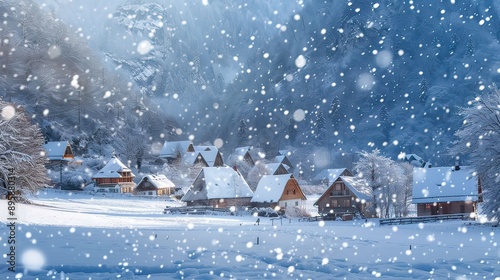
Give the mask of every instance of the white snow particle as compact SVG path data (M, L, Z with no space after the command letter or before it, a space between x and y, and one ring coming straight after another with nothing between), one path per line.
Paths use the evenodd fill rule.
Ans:
M373 86L375 83L374 79L372 75L367 73L363 73L365 74L361 74L357 82L357 86L362 90L370 90L374 87Z
M48 50L48 54L51 59L54 59L60 56L61 55L61 51L60 47L56 45L51 45Z
M323 258L322 261L322 265L327 265L329 263L329 259L327 258Z
M45 109L43 112L43 115L46 116L49 114L49 109Z
M26 269L31 270L38 271L36 270L41 270L42 268L45 264L45 257L42 252L36 249L29 249L25 251L24 251L21 256L21 262L24 266Z
M111 97L111 92L110 91L106 91L103 97L105 99Z
M374 5L373 3L373 8L376 9L381 5L379 3L375 3Z
M9 105L6 105L2 110L1 114L3 119L8 120L14 117L15 115L15 108L13 106Z
M144 40L140 42L137 47L137 51L139 54L144 55L150 52L153 48L153 47L150 41L148 40Z
M219 150L223 145L223 140L219 138L218 138L214 140L214 146L216 146Z
M240 262L244 259L241 255L237 255L235 258L235 260L238 262Z
M295 121L299 122L303 120L304 120L305 116L305 114L304 110L300 109L298 109L293 113L293 117Z
M378 66L383 68L387 68L388 67L392 64L393 58L391 52L386 50L383 50L378 53L375 59Z
M202 0L202 4L205 6L208 6L209 4L208 0Z
M303 68L306 64L307 60L306 59L303 55L299 55L295 60L295 65L299 68Z

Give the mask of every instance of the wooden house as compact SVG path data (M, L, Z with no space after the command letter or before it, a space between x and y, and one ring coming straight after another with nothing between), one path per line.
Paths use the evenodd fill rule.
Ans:
M262 175L276 175L289 174L288 169L281 163L265 163L264 166L264 171Z
M78 163L75 158L72 148L68 141L57 141L53 142L48 142L43 145L46 155L49 161L48 168L56 166L67 165L70 163Z
M283 174L279 175L264 175L260 180L258 184L254 195L251 200L252 206L255 207L270 207L276 209L276 207L282 210L286 209L288 207L298 207L302 209L305 207L304 202L306 198L300 187L298 182L292 174Z
M195 152L194 147L191 141L166 141L164 144L162 149L160 153L160 158L168 161L169 163L175 160L179 160L188 152Z
M250 147L248 146L244 146L246 147L240 147L235 149L235 153L233 154L237 157L236 160L238 162L243 162L247 164L247 165L251 167L255 166L255 162L252 157L250 153Z
M98 191L101 192L128 193L132 193L135 187L135 185L132 179L136 176L132 173L131 169L124 165L117 157L113 156L104 167L97 172L92 178Z
M170 181L165 175L161 174L157 175L147 175L142 178L135 189L135 194L139 195L148 196L152 196L171 195L175 193L176 189L175 184Z
M222 158L222 154L217 150L210 150L206 151L199 151L189 152L184 155L181 161L188 166L193 166L199 164L204 167L219 167L225 165Z
M415 168L413 172L413 197L412 201L417 207L417 216L422 216L446 214L472 213L476 212L478 202L481 194L480 181L471 168L467 167L460 167L443 167L421 168Z
M313 178L313 181L319 183L329 186L340 176L353 176L353 175L348 169L344 168L340 168L338 169L324 169Z
M293 173L294 169L294 167L293 165L286 155L279 155L275 157L274 160L277 163L281 163L286 169L288 173Z
M252 191L240 173L229 167L224 166L222 167L204 167L200 172L187 192L182 198L181 201L186 202L187 206L204 206L218 208L224 208L234 206L238 207L249 206L250 200L253 195Z
M370 217L367 209L373 199L370 191L365 180L354 176L339 176L320 197L313 205L318 207L318 213L324 216L328 216L333 218L337 217L341 217L345 214L350 214L354 215L358 213L363 217Z

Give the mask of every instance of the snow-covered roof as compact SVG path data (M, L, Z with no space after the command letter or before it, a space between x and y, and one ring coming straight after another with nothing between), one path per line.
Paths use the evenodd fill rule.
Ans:
M160 157L163 158L176 158L179 151L181 154L181 156L185 154L191 144L191 141L166 141L164 144L162 149L160 153Z
M244 157L245 156L247 152L249 152L250 147L248 146L244 146L246 147L239 147L235 149L235 154L238 156Z
M280 156L276 156L275 158L275 162L282 163L283 161L286 157L287 156L281 155Z
M122 163L118 158L114 157L113 157L109 162L92 177L95 178L120 178L123 176L119 173L126 172L131 172L130 168L129 168ZM132 178L135 174L131 174Z
M278 170L280 166L282 166L286 169L284 170L288 170L289 167L287 165L280 163L266 163L264 166L266 171L266 175L272 175Z
M348 171L346 168L341 168L337 169L327 169L323 170L314 177L314 180L327 181L329 185L334 182L337 178L345 172Z
M200 156L209 167L213 167L216 162L217 156L219 153L218 149L214 151L201 151L189 152L184 155L182 160L185 164L189 165L193 165L197 160Z
M175 188L175 184L168 179L165 175L161 174L157 175L152 174L148 175L147 175L142 178L138 185L140 185L141 182L146 181L150 182L152 185L158 189Z
M362 200L368 201L372 201L371 191L367 184L366 180L358 177L352 176L340 176L339 178L343 181L346 187L348 187L351 192L358 198Z
M218 151L218 148L215 146L194 146L194 150L197 151Z
M253 192L240 174L230 167L225 166L223 167L204 167L187 193L183 196L182 201L192 201L209 199L228 198L232 198L253 197Z
M217 150L211 150L209 151L201 151L200 154L208 165L211 167L213 167L216 161L218 153L220 152Z
M406 154L404 160L409 163L417 167L427 167L432 166L431 164L425 161L419 156L415 154Z
M283 174L281 175L264 175L260 180L255 191L255 193L251 200L251 202L267 203L278 202L282 195L284 191L285 187L287 183L291 178L293 174Z
M66 149L69 148L69 151L72 156L72 152L71 147L68 141L56 141L54 142L49 142L43 145L44 148L46 152L46 154L49 160L63 160L66 153Z
M289 155L292 153L288 150L284 149L283 150L279 150L278 153L278 155L287 156L285 155Z
M462 167L458 170L455 170L455 167L435 167L431 168L415 168L413 172L413 203L428 203L441 202L464 201L477 201L478 197L478 180L473 170L469 167Z

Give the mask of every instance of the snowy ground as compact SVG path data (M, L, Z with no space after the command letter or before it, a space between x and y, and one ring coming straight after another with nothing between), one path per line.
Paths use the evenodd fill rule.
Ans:
M255 218L247 216L195 216L165 215L161 212L166 205L176 205L173 201L118 196L110 197L94 196L49 190L41 193L32 200L39 205L17 205L16 252L16 273L9 272L6 260L10 248L6 212L2 210L0 235L1 253L4 259L0 265L0 278L5 279L216 279L224 278L241 279L370 279L374 278L389 279L417 278L426 279L500 279L500 228L489 225L463 221L393 226L379 226L377 220L340 222L300 222L296 219L279 221L262 218L260 226L254 225ZM0 209L7 209L7 200L0 200Z

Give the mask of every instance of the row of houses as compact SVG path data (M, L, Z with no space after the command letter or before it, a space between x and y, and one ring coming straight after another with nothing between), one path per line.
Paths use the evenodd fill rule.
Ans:
M190 141L166 142L159 156L169 162L180 161L188 165L200 164L202 168L187 191L181 199L188 206L227 207L231 206L274 207L285 209L290 206L304 208L305 195L295 177L289 171L292 165L286 155L286 151L280 151L275 162L265 164L267 170L261 177L255 189L250 187L236 164L231 167L224 165L221 154L215 146L195 146ZM417 216L460 213L472 213L476 211L481 192L480 182L476 174L468 167L433 167L419 159L413 173L413 202L417 207ZM372 202L371 192L365 181L344 168L342 169L327 169L320 172L314 179L325 185L325 191L315 203L320 214L336 217L348 214L359 214L369 217L367 210ZM151 196L170 195L177 191L176 186L164 175L145 175L136 186L133 180L135 176L130 168L123 164L117 157L113 157L92 178L98 191L103 192L132 193ZM72 158L71 148L67 142L51 142L45 146L49 159L53 162L64 161ZM250 165L256 165L248 147L242 147L234 151L240 162ZM409 161L415 160L415 155Z

